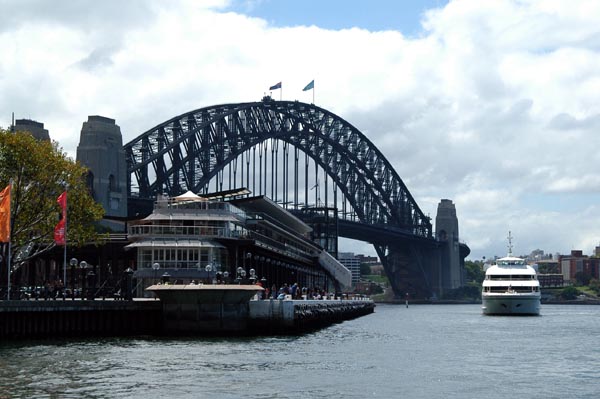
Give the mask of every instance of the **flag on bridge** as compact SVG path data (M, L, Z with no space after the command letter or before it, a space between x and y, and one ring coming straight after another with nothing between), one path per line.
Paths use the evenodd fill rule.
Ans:
M280 82L270 87L269 90L274 90L283 88L282 87L282 82Z
M315 93L314 86L314 79L304 87L303 90L304 91L312 90L313 96L313 104L315 103L315 99L314 101L315 96L314 91Z

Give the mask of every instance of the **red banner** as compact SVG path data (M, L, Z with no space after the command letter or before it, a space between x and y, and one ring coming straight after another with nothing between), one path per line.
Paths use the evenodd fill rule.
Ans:
M56 245L62 246L66 245L65 223L65 219L61 219L57 225L56 226L54 232L54 238Z
M54 232L54 238L56 245L66 245L66 230L65 232L66 221L67 213L66 215L67 207L67 193L65 190L57 199L57 204L61 207L62 211L62 218L56 226Z
M67 192L65 191L57 198L57 202L60 207L61 207L62 211L62 219L66 219L67 199Z

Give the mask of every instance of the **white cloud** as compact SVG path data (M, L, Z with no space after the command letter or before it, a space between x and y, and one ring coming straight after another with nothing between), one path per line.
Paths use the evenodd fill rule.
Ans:
M0 27L0 46L5 51L0 63L0 114L6 127L11 113L44 122L52 137L74 155L82 122L93 113L115 118L122 129L125 142L171 117L198 108L220 103L259 100L270 85L283 81L283 98L311 102L312 95L300 90L314 78L317 104L331 110L367 134L390 161L426 214L434 216L439 198L453 198L460 218L461 239L471 246L474 257L503 254L508 226L529 245L522 253L539 247L549 252L570 250L572 245L589 252L600 235L594 223L582 222L600 191L600 135L600 3L593 1L452 1L446 7L427 13L422 21L426 30L420 38L407 38L397 31L371 32L360 29L333 31L313 26L274 28L263 20L223 11L228 1L185 1L164 3L159 1L98 2L86 1L53 3L34 1L0 3L17 22ZM581 196L569 206L554 207L531 203L530 196L546 201L565 194Z

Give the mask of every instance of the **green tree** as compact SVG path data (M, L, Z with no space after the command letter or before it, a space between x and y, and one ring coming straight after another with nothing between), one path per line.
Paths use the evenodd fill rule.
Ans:
M466 281L471 281L480 284L482 283L485 277L485 273L483 270L483 265L481 262L465 261Z
M360 272L361 276L368 275L372 274L371 273L371 269L370 265L363 263L361 263L360 266Z
M95 242L101 237L96 233L94 222L100 220L103 215L103 208L93 200L85 183L86 169L69 158L55 142L36 140L32 135L25 133L14 133L0 128L0 189L4 189L12 180L11 203L12 225L11 240L12 264L15 269L25 262L55 247L53 236L55 226L59 219L60 208L56 199L68 186L67 245L81 246L86 243Z
M597 293L595 294L600 294L600 280L592 278L591 280L590 278L589 285L590 289L591 289Z
M584 286L588 285L592 277L592 276L587 273L583 272L577 272L576 274L575 272L575 277L577 284L577 285Z
M576 287L570 286L565 288L561 291L560 296L563 299L567 300L571 300L576 299L579 294L579 292Z

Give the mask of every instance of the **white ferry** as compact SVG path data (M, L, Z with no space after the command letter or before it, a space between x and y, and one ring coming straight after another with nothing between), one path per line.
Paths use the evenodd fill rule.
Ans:
M485 278L482 285L482 306L483 314L490 315L539 315L541 294L540 286L535 269L527 264L523 259L512 256L511 236L509 231L509 251L508 256L497 260L495 264L489 267L486 271Z

